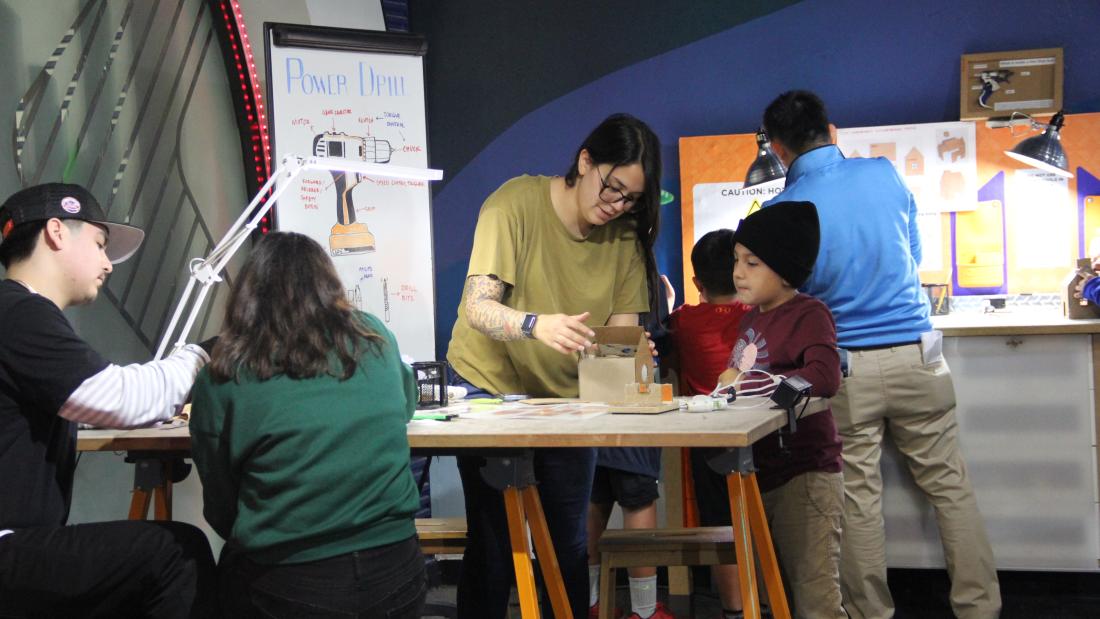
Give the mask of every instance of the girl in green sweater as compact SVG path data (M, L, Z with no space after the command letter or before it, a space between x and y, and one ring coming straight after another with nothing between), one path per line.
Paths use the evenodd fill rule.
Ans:
M224 610L228 616L303 616L418 617L428 584L413 522L419 498L410 469L406 427L417 401L412 369L401 361L394 335L375 317L352 309L331 261L320 245L302 234L269 233L250 255L232 290L223 327L210 364L201 372L194 387L191 429L193 458L203 484L205 518L227 542L219 566Z

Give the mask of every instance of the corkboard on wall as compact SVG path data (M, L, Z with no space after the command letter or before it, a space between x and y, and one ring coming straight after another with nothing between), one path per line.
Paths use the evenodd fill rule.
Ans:
M961 57L960 84L960 120L971 120L1007 116L1015 112L1037 115L1053 114L1061 109L1063 97L1063 50L1059 48L966 54Z

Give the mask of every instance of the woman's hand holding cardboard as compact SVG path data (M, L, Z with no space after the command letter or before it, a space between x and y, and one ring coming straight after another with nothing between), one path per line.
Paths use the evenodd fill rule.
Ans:
M596 334L588 327L584 323L591 315L587 312L578 315L552 314L540 314L533 330L534 337L544 344L563 354L570 354L584 350L592 346L592 339Z

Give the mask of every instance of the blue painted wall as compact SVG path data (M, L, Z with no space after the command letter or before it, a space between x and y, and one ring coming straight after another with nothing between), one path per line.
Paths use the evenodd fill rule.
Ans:
M1065 48L1065 108L1074 113L1100 111L1100 46L1097 42L1100 1L1056 0L1040 3L1017 0L882 2L867 0L807 0L615 70L536 107L498 135L459 169L445 169L448 181L435 191L434 206L438 353L444 356L462 287L477 213L484 198L508 178L523 173L563 174L585 133L609 113L625 110L647 121L662 139L665 170L662 186L679 195L678 137L754 131L763 109L780 91L803 87L820 93L839 127L958 120L959 56L965 53L1050 47ZM664 208L658 254L660 266L682 290L679 200ZM486 94L483 113L492 114L494 99L509 97L508 88L524 89L524 80L555 71L575 71L574 61L552 55L539 66L528 66L504 91ZM460 138L460 128L438 123L439 114L430 110L429 122L433 143ZM434 92L434 108L447 104L447 92ZM432 53L462 53L461 45L448 49L430 48ZM627 20L618 27L629 27L629 1L620 2ZM600 55L584 59L599 66ZM428 90L436 87L429 69ZM523 54L518 52L513 62L522 64Z

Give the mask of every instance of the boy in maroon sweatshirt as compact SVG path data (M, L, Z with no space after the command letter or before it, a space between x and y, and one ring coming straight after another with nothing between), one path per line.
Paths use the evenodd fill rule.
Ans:
M782 202L761 210L744 219L735 234L734 280L740 300L753 308L740 322L738 338L728 365L737 373L754 369L788 377L800 376L812 385L810 396L828 398L836 394L841 378L834 320L827 306L796 289L809 277L819 247L819 227L815 206L808 202ZM793 434L784 429L759 440L752 449L764 505L794 617L842 619L839 568L842 504L841 444L830 408L801 417ZM725 480L704 464L706 453L693 466L702 523L707 526L730 525L729 506ZM736 579L718 577L719 590L725 609L738 608Z

